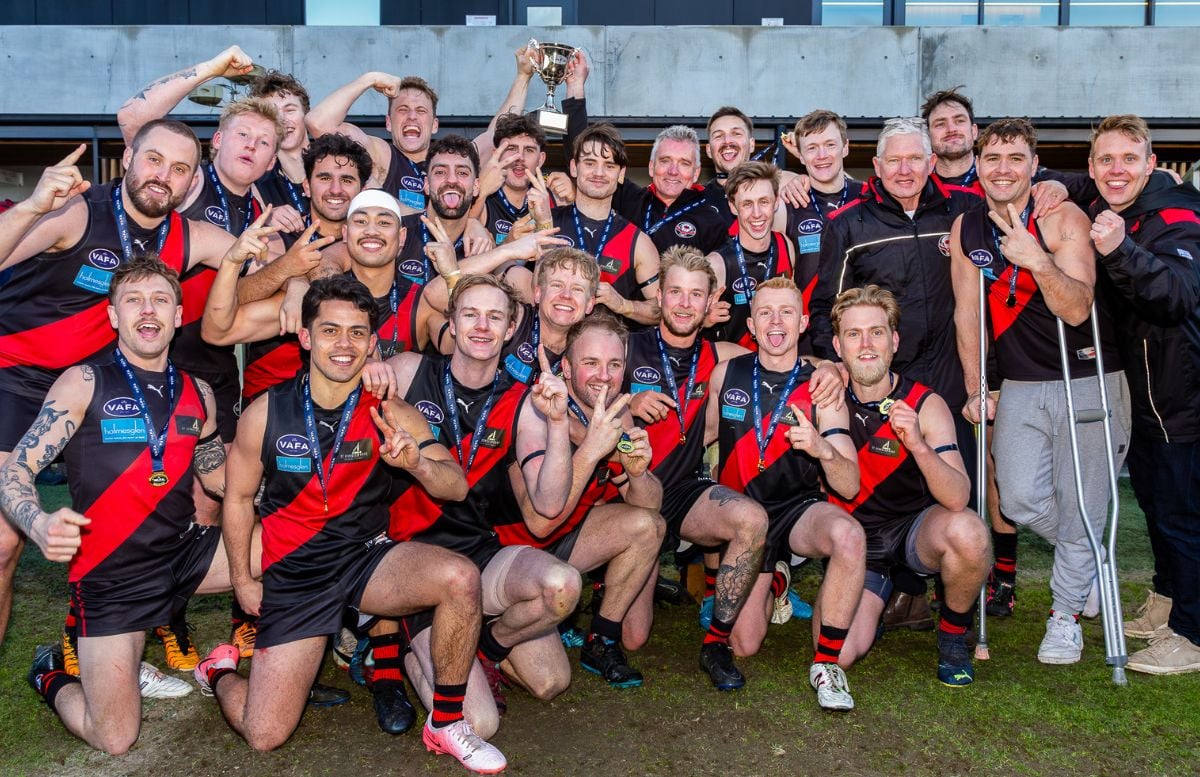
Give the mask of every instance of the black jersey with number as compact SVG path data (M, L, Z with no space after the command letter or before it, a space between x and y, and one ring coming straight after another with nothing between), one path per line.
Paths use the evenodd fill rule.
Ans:
M677 391L672 393L664 373L664 367L659 349L659 329L631 333L628 341L626 370L623 391L635 394L646 391L657 391L671 397L683 411L683 427L682 431L678 411L673 409L667 418L647 425L641 421L648 434L652 451L651 470L665 486L699 476L705 449L704 445L708 388L712 372L718 361L715 344L698 336L694 347L699 353L693 387L690 394L685 398L694 349L664 346Z
M466 500L454 502L432 498L424 489L401 484L393 492L389 537L398 541L414 539L445 547L468 556L482 568L499 547L493 527L497 521L507 520L520 512L509 481L509 468L512 463L517 421L527 386L506 379L502 369L495 385L495 397L483 428L473 463L470 459L477 423L493 387L492 382L480 388L465 387L452 377L462 442L455 439L451 415L448 411L444 386L445 369L451 356L424 356L404 399L415 407L428 421L434 438L454 454L466 474L469 490Z
M739 239L737 234L731 235L718 251L724 263L726 272L725 289L719 300L730 304L730 320L705 330L704 335L711 340L732 342L754 351L758 347L750 335L746 321L750 314L750 303L757 285L771 278L792 275L792 265L788 249L788 238L781 232L771 232L771 241L766 251L758 252L742 249L747 273L743 279L734 242Z
M61 252L44 252L14 266L9 280L0 287L0 391L42 398L65 368L102 357L115 346L116 336L107 314L109 285L114 271L125 261L112 200L113 188L120 182L91 187L82 197L87 209L87 221L79 241ZM181 274L189 261L189 224L177 213L168 214L169 227L159 258ZM140 256L158 245L158 228L145 229L126 214L134 256Z
M1005 260L999 249L998 230L991 221L986 207L966 212L961 218L960 240L963 253L983 274L987 288L987 305L997 364L1001 378L1019 381L1050 381L1063 379L1055 316L1051 311L1031 272L1019 269ZM1073 378L1095 376L1095 358L1090 319L1080 325L1065 327L1068 361ZM1123 369L1116 350L1112 321L1102 303L1097 302L1105 371L1114 372ZM1035 220L1031 217L1027 228L1044 250L1048 251Z
M636 277L635 266L635 255L638 238L642 231L618 213L612 212L612 222L605 237L606 221L596 221L578 212L580 230L576 230L576 209L574 205L552 208L552 222L559 230L556 236L567 240L575 247L585 251L596 258L600 271L600 281L611 284L614 290L627 300L636 301L644 300L645 296Z
M90 525L81 528L81 548L69 564L69 581L129 579L156 567L188 542L182 537L191 524L195 511L192 495L194 450L207 416L202 395L196 382L184 372L176 370L174 407L168 407L168 382L165 372L150 372L133 367L158 434L165 423L167 430L162 466L169 480L166 486L153 486L148 480L154 471L146 425L124 373L112 355L92 363L93 396L81 421L63 455L68 467L72 508L91 519Z
M401 204L415 211L423 211L427 202L424 192L427 162L414 162L389 142L390 161L387 174L382 184L381 188L398 199Z
M806 453L793 449L787 439L786 431L796 420L789 406L793 404L812 422L813 405L808 382L813 369L805 363L799 371L794 387L785 401L785 408L774 428L768 428L773 411L786 384L789 373L759 370L759 391L763 441L770 434L770 439L761 455L763 470L759 467L760 453L756 437L753 404L753 367L758 354L750 353L731 359L728 364L721 396L711 399L720 403L718 482L754 498L773 516L815 498L823 498L820 492L822 472L819 462Z
M381 536L388 526L387 502L393 475L379 455L380 434L371 417L370 408L379 406L379 400L367 392L362 392L338 451L332 449L345 405L330 409L313 406L323 471L329 472L330 459L336 455L333 469L326 481L327 502L319 481L305 423L303 375L267 390L267 420L260 454L266 483L259 511L262 516L262 569L278 564L275 573L302 578L311 571L323 569L355 545L366 544Z

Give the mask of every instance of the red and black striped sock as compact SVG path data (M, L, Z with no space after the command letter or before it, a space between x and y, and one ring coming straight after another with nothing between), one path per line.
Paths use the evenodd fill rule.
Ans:
M970 609L966 613L953 610L943 601L938 624L938 631L947 635L955 636L963 634L972 626L973 617Z
M992 539L995 558L994 571L997 578L1010 583L1014 581L1017 561L1017 545L1018 535L1014 533L1004 533L996 532L993 528L992 533Z
M702 644L719 643L724 644L728 644L733 624L722 621L714 617L711 622L708 630L704 637Z
M48 707L57 714L55 703L57 695L68 685L80 683L80 679L59 669L55 669L34 678L37 690L46 702Z
M814 656L813 663L837 663L849 628L839 628L831 626L822 622L819 632L819 637Z
M369 643L373 654L374 668L372 675L372 682L384 681L404 682L403 667L403 638L400 632L369 637Z
M777 570L772 574L771 585L771 592L773 597L777 599L784 595L787 589L787 577L781 572Z
M716 568L704 566L704 598L715 597L716 578L718 571Z
M435 683L433 694L433 709L431 713L431 727L436 728L441 728L463 719L463 708L467 687L466 683L452 685Z

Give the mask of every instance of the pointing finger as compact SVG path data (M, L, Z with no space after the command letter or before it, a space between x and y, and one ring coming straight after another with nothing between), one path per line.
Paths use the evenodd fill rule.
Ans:
M59 162L57 166L68 166L75 165L80 158L81 158L87 147L87 144L81 143L77 148L66 156L63 160Z

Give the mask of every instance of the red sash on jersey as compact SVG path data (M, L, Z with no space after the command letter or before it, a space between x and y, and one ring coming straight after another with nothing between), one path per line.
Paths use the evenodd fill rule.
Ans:
M296 376L303 367L301 351L298 341L282 342L271 350L254 360L247 363L244 371L242 396L247 402L255 398L270 388Z
M74 365L116 343L116 334L108 318L108 298L103 298L85 309L65 318L27 330L0 337L0 368L24 365L53 369L62 369ZM169 215L170 223L166 240L159 257L169 266L182 274L183 270L186 222L174 211Z
M547 536L539 537L533 534L524 521L510 524L498 524L493 527L502 545L526 545L537 548L546 548L570 533L579 526L593 507L615 500L619 497L619 490L611 481L625 471L622 466L615 462L601 462L591 479L587 488L580 497L574 509L566 519Z
M1015 265L1010 264L988 288L988 305L993 328L993 337L997 339L1014 324L1038 289L1032 273L1028 271L1023 272L1018 275L1015 293L1016 303L1012 308L1007 303L1011 279L1016 269ZM1029 218L1028 232L1042 245L1035 219Z
M757 439L752 428L736 442L728 460L724 462L720 473L719 482L743 493L754 478L766 472L784 455L793 450L787 438L788 425L782 420L791 413L790 409L784 412L763 456L765 467L763 473L758 470L759 454ZM814 416L812 399L807 380L792 390L787 405L793 404L812 422ZM763 426L770 422L770 407L763 407Z

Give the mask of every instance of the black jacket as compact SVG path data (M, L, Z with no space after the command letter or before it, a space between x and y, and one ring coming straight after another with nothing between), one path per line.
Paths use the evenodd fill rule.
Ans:
M1117 323L1117 337L1133 402L1134 424L1138 432L1168 443L1200 442L1200 267L1200 192L1188 184L1177 184L1158 175L1152 177L1138 198L1120 214L1126 221L1127 235L1119 247L1110 254L1100 257L1098 287L1114 301L1109 307ZM1093 217L1109 206L1100 198L1089 208Z
M886 190L877 176L865 182L858 198L831 214L822 239L817 279L811 302L811 328L815 355L835 359L830 311L839 292L874 283L894 293L901 307L900 342L893 369L933 388L953 407L961 407L966 398L957 351L954 322L955 302L950 274L949 234L956 216L983 202L978 196L959 187L951 187L931 178L926 184L912 219Z

